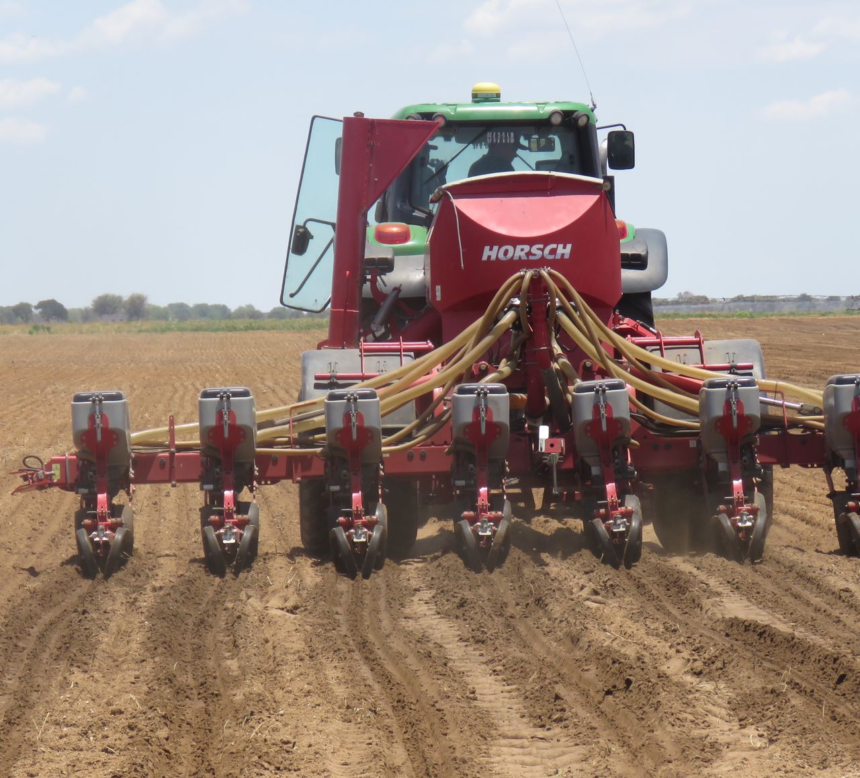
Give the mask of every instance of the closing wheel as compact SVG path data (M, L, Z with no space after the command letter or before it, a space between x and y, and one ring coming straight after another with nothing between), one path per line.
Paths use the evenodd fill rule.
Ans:
M87 534L85 529L81 528L76 531L76 540L78 551L81 571L84 578L92 579L95 578L98 572L98 564Z
M135 518L133 506L129 505L123 506L121 514L122 526L126 531L125 536L125 544L124 553L129 557L133 556L134 548L134 520Z
M755 497L755 503L759 510L757 515L755 524L752 533L749 546L748 555L750 562L755 563L761 561L764 551L766 537L769 528L768 513L768 508L765 495L760 492L756 492Z
M378 521L372 532L370 539L368 543L362 567L362 578L366 580L369 579L374 570L379 570L384 565L385 537L387 530L386 523Z
M846 516L849 529L854 545L855 555L860 554L860 516L854 512L849 512Z
M259 519L260 513L259 504L253 502L248 504L246 516L247 514L249 521L249 525L259 527L260 520Z
M641 504L639 498L635 495L629 494L624 497L623 505L632 509L632 514L625 544L623 555L624 566L628 569L640 561L642 552L642 535L643 520Z
M475 536L470 524L467 520L463 519L455 524L455 535L457 543L461 550L464 561L471 570L476 573L481 572L483 565Z
M237 574L250 567L252 562L256 555L256 551L258 539L258 526L249 523L244 530L238 548L235 561L235 571Z
M717 549L722 549L723 555L727 560L741 562L742 560L739 537L726 513L721 513L714 517Z
M204 554L207 566L210 572L217 576L224 576L226 572L226 564L225 559L213 527L206 525L202 530Z
M591 523L598 552L601 556L603 561L618 569L620 563L618 557L615 546L602 520L598 518L594 518Z
M376 560L375 569L380 571L384 566L388 551L388 527L387 508L381 501L377 506L376 510L377 526L381 523L385 528L381 543L381 548Z
M126 549L131 536L126 527L119 527L116 531L105 562L104 571L104 575L105 579L110 578L118 569L124 557L127 558L127 553Z
M500 522L493 538L492 544L487 557L486 567L489 572L493 572L505 559L510 547L510 531L511 521L507 516L511 512L508 510L506 515Z
M337 569L351 579L355 579L358 572L357 565L353 551L342 527L336 526L329 533L332 555Z

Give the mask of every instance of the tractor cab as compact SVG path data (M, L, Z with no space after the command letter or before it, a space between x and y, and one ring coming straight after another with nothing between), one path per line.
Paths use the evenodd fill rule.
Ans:
M633 134L625 130L609 132L603 143L599 142L594 112L583 103L569 102L502 103L498 85L483 82L473 87L471 103L414 104L397 111L393 119L433 121L438 129L390 185L367 215L365 258L379 270L367 276L362 288L363 318L369 323L394 289L398 288L396 308L403 324L426 308L428 302L425 267L428 234L439 207L439 195L447 185L473 178L511 174L554 174L602 181L614 211L613 180L607 170L633 168ZM316 312L324 311L330 302L334 265L334 247L342 142L342 122L322 117L313 117L293 224L281 301L287 307ZM622 270L625 277L624 290L638 295L634 312L651 325L650 292L666 280L665 243L658 238L649 258L648 235L637 237L632 225L624 225L618 239L634 249L627 262L622 247Z

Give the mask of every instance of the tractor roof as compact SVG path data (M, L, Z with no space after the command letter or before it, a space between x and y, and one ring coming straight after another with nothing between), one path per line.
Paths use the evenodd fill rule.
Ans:
M553 112L558 111L566 114L580 112L587 114L590 123L595 124L596 118L590 108L585 104L573 102L536 102L531 103L490 101L484 102L450 103L429 103L406 106L395 113L393 119L405 119L411 116L419 116L424 119L439 116L450 122L482 122L537 121L546 121Z

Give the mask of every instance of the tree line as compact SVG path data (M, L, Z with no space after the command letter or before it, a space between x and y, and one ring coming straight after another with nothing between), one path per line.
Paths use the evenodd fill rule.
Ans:
M124 298L117 294L102 294L93 299L89 306L82 308L68 308L54 298L39 301L34 304L22 302L12 306L0 307L0 324L26 324L56 322L67 322L84 323L108 320L115 321L129 321L150 320L173 321L241 319L276 319L305 318L307 314L278 306L267 312L261 311L249 304L232 309L223 304L200 303L191 305L183 302L170 303L164 306L150 304L147 295L136 293Z

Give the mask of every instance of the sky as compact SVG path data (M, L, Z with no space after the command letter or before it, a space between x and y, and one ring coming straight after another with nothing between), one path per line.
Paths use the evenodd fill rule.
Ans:
M0 0L0 306L55 298L69 307L83 307L100 293L145 293L153 304L204 302L277 307L290 226L309 122L313 114L341 117L357 111L383 119L408 103L469 101L472 84L489 79L501 85L503 100L595 100L600 124L622 122L636 134L637 168L616 173L618 216L638 226L662 229L668 236L670 277L658 296L673 297L684 290L719 298L743 294L859 294L857 220L860 165L856 128L860 125L860 3L797 0L435 0L295 2L284 0ZM586 72L580 66L559 10L561 5Z

